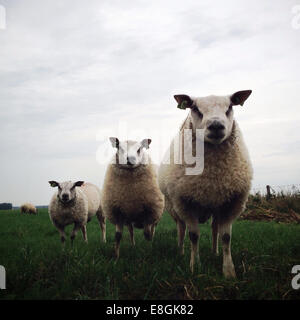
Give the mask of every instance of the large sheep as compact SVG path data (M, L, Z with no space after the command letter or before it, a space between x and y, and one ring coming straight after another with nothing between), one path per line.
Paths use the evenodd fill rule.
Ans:
M53 187L58 187L58 191L54 193L49 206L49 212L50 218L54 225L58 230L61 236L61 242L64 244L66 236L64 230L67 225L74 223L74 228L71 234L71 239L72 243L78 231L81 229L84 239L87 243L87 236L86 225L91 219L96 214L102 231L102 238L105 243L106 241L106 228L105 219L102 214L100 202L101 193L98 187L90 183L85 183L82 181L73 182L69 181L60 183L55 181L49 181L49 184Z
M103 212L105 217L116 226L116 231L115 238L116 242L115 249L116 258L119 259L119 250L124 224L128 228L130 235L132 245L134 245L134 237L133 228L144 228L144 235L147 240L152 240L155 230L155 228L163 213L164 205L164 197L160 190L158 185L157 176L150 158L145 149L149 149L150 139L145 139L141 142L129 141L120 142L117 138L110 138L113 147L118 149L112 161L108 166L105 177L101 200Z
M191 251L190 268L193 273L195 260L199 261L198 246L199 232L198 223L203 223L212 217L212 230L213 252L218 254L218 235L221 239L223 250L223 272L225 277L235 277L235 270L231 255L231 235L232 223L243 211L246 203L251 185L252 175L252 168L247 149L244 143L241 132L233 115L233 105L242 105L251 93L251 90L237 92L230 96L211 96L199 98L192 98L186 95L174 95L179 108L189 108L190 111L180 130L180 134L182 138L185 129L192 129L192 142L185 144L183 149L186 148L185 152L195 152L196 138L196 129L203 129L204 157L204 165L202 174L186 174L186 170L191 167L183 161L181 165L174 163L174 139L168 152L171 157L169 164L164 160L159 169L159 181L160 187L165 196L166 209L177 223L178 237L178 243L182 255L186 228L187 226L191 243Z
M21 213L37 214L37 210L35 206L33 204L29 203L25 203L21 205L20 209Z

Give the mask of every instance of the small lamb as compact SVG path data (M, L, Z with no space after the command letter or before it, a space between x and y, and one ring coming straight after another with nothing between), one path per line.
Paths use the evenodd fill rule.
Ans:
M22 206L21 204L20 211L22 213L37 214L37 210L35 206L33 204L29 203L24 203Z
M151 141L150 139L145 139L141 142L131 141L125 141L121 142L116 138L109 138L113 147L118 149L107 169L102 192L101 202L104 215L112 223L116 226L115 240L116 240L115 250L116 258L119 258L120 241L122 237L123 227L125 224L129 231L132 245L135 245L133 227L144 229L144 235L146 240L152 240L155 230L156 225L162 216L164 207L164 197L159 188L156 173L150 157L145 150L149 148Z
M87 234L86 225L91 219L96 214L102 231L102 238L103 242L106 242L106 226L105 219L102 214L100 203L101 192L98 187L90 183L84 183L83 181L71 182L72 181L63 182L49 181L49 184L53 187L58 187L58 191L54 193L49 206L49 212L50 218L54 225L58 230L60 234L62 244L64 244L66 237L64 229L68 225L74 223L74 228L71 234L72 245L77 232L81 229L85 241L87 242Z
M196 142L196 129L204 129L204 169L202 173L195 175L186 175L186 169L191 167L183 161L183 164L176 164L172 158L174 154L174 140L170 146L171 164L162 163L159 170L159 181L160 187L165 196L166 209L174 219L177 225L178 235L178 242L182 255L185 234L187 226L191 243L191 251L190 268L193 273L195 260L199 261L198 247L199 231L198 224L206 222L212 216L212 232L213 252L218 254L218 235L221 239L223 248L223 272L226 277L236 277L235 270L231 255L231 237L232 223L243 211L248 197L253 173L249 156L240 130L236 121L233 116L233 106L238 105L242 106L251 93L251 89L237 92L229 96L211 96L199 98L192 98L186 95L174 95L180 109L190 108L190 111L180 130L182 137L184 129L192 129L192 142L184 146L188 152L195 151Z

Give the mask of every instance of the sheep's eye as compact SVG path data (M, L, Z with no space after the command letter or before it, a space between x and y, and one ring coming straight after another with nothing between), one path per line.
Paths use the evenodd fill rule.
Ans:
M201 118L203 118L203 114L201 113L197 107L193 107L192 110L194 112Z
M137 153L139 156L141 152L141 148L140 147L137 151Z
M226 112L226 116L229 116L232 111L232 106L231 104Z

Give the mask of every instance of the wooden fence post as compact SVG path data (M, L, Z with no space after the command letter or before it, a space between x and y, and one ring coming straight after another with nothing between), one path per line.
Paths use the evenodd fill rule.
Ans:
M267 191L266 199L269 200L270 200L272 196L271 193L271 188L268 184L266 187Z

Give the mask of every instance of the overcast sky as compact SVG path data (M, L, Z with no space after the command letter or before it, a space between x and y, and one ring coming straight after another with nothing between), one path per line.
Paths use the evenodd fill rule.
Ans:
M105 169L97 160L104 159L111 148L107 137L111 135L133 139L152 138L151 150L156 161L162 157L165 141L176 133L187 112L176 108L174 94L185 93L193 96L226 95L245 89L252 89L253 93L243 107L235 106L235 114L248 145L254 168L253 186L300 184L300 151L300 25L295 24L298 20L292 10L300 1L209 1L187 0L157 1L91 0L87 1L19 0L0 0L6 11L6 29L0 29L0 145L1 149L0 166L0 202L11 202L16 206L27 200L37 205L48 204L53 191L48 184L47 180L86 180L102 186Z

